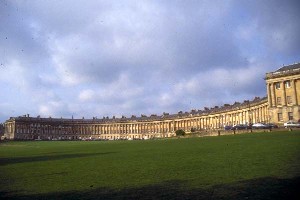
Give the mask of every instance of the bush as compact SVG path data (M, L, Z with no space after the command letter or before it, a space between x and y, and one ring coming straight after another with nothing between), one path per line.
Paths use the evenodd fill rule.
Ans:
M186 134L184 130L180 129L178 130L176 130L176 136L184 136Z

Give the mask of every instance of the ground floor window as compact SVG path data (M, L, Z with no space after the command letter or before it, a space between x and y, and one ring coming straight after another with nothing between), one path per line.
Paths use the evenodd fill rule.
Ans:
M277 97L277 105L281 105L281 97Z
M278 113L278 121L283 121L282 113Z
M287 102L288 104L292 104L292 100L291 96L287 96Z
M288 118L289 120L293 120L293 113L292 112L288 112Z

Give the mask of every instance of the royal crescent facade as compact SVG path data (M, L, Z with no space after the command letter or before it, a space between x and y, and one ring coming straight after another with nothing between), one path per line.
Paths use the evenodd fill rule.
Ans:
M256 97L253 100L241 102L236 102L232 105L226 104L220 107L206 108L203 110L193 110L189 112L179 112L175 114L164 113L160 116L156 115L147 116L143 115L139 117L133 116L129 118L123 117L121 118L83 119L45 118L37 117L31 117L28 115L16 117L12 117L4 122L4 138L8 139L25 140L32 140L36 139L49 140L57 140L64 139L68 140L79 139L102 139L106 140L129 139L145 139L169 137L175 136L175 131L181 129L187 132L196 131L221 130L225 125L248 124L261 122L266 123L274 123L280 125L289 120L298 121L300 118L300 108L299 104L300 98L300 63L294 64L282 67L276 71L267 73L265 77L267 92L267 96L262 98Z

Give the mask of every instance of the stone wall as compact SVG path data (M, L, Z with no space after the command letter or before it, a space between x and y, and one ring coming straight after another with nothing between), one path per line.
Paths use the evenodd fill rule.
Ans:
M20 117L12 118L6 121L5 126L5 132L4 136L8 139L29 140L75 140L79 139L120 140L126 139L127 140L160 138L171 137L175 136L175 131L181 129L188 133L192 131L210 132L216 130L223 130L225 125L246 124L260 122L269 122L268 105L266 98L256 98L252 101L246 101L242 103L237 102L232 105L226 105L222 107L217 107L203 111L192 111L189 113L179 113L175 115L165 115L159 116L155 115L148 117L143 116L138 118L123 118L119 119L115 118L111 119L106 118L102 119L71 119L45 118L24 116Z

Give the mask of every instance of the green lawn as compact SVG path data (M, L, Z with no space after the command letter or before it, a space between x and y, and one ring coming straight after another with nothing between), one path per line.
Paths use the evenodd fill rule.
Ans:
M0 142L0 199L89 199L93 198L106 199L223 199L283 199L295 197L300 183L300 131L286 132L258 133L214 137L170 139L160 140L134 141L42 141L18 142Z

